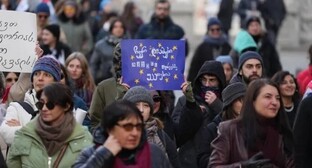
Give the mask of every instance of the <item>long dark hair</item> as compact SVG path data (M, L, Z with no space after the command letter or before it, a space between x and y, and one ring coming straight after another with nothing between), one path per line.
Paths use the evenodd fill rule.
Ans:
M258 116L256 110L254 106L254 102L260 94L260 90L264 87L268 85L275 87L280 95L280 92L277 85L272 81L268 79L258 79L251 82L248 87L244 99L244 103L242 107L241 113L242 113L241 121L243 127L244 133L245 144L248 149L253 149L255 145L256 140L261 136L259 131L261 127L258 121ZM284 149L288 155L292 154L293 150L293 138L291 130L285 113L283 109L283 103L280 98L280 107L274 121L277 127L278 132L283 136L284 145Z
M295 83L296 86L294 95L292 96L292 100L295 104L296 103L300 101L299 86L297 82L295 77L288 71L280 71L276 73L275 73L273 77L270 79L274 82L279 86L280 85L281 85L284 80L284 78L288 75L290 75L293 79Z

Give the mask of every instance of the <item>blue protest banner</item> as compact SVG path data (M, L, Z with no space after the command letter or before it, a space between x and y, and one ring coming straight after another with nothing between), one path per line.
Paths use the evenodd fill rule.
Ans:
M123 82L128 84L131 87L139 85L143 86L151 90L180 90L180 86L184 81L185 51L185 41L181 40L141 40L138 39L134 40L121 40L122 66L122 70Z

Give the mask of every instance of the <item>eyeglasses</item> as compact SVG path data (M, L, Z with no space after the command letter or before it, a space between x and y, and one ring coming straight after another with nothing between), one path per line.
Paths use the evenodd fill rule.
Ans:
M128 132L132 131L134 127L135 127L137 131L142 131L142 130L144 126L144 124L143 123L139 123L135 125L130 123L122 125L117 123L116 125L123 128L124 130Z
M14 79L15 82L19 79L17 78L6 78L6 82L12 82Z
M222 29L218 28L211 28L210 30L211 32L218 31L218 32Z
M46 19L50 16L46 15L42 15L38 14L37 16L39 16L37 17L41 19L42 18Z
M161 97L159 96L154 96L153 99L154 102L157 103L155 102L160 102L161 101Z
M42 110L44 105L50 110L53 110L55 106L55 104L51 102L47 101L49 102L45 103L40 101L36 103L36 107L40 110Z

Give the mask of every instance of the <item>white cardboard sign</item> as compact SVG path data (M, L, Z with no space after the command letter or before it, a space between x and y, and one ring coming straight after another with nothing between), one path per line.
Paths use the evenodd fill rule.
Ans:
M35 55L35 47L37 39L36 14L32 13L24 12L10 11L0 10L0 71L28 72L32 72L31 71L37 58Z

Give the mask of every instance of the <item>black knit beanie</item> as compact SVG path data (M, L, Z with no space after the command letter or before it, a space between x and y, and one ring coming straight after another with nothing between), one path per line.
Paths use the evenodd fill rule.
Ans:
M233 83L227 86L222 92L223 105L223 109L224 109L232 103L238 98L245 95L246 89L246 85L240 82L235 82L237 83Z

